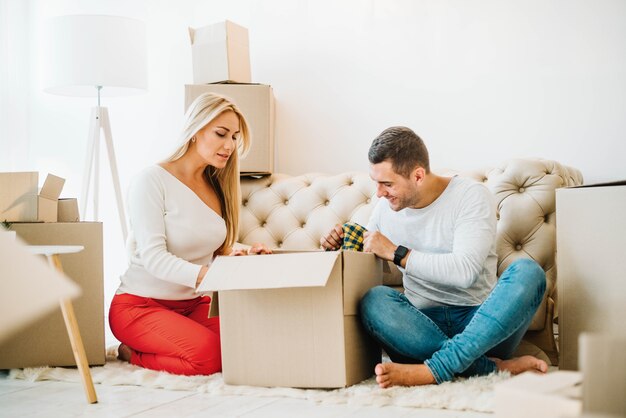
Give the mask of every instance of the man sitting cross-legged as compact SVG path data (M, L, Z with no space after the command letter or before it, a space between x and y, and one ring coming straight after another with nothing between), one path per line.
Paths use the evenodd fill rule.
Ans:
M496 210L493 197L484 185L467 178L438 176L430 172L428 152L423 142L412 130L402 127L392 127L382 132L373 142L369 151L370 175L377 184L377 196L382 197L374 209L365 234L364 251L373 253L384 260L393 260L403 272L404 294L383 285L373 288L360 301L361 319L366 329L384 348L393 362L378 364L375 368L377 382L381 387L419 385L446 382L457 376L485 375L496 370L509 370L513 375L529 370L545 373L548 366L543 360L530 356L511 358L542 300L546 285L544 271L531 259L522 259L513 263L496 279L497 259L495 250ZM342 243L343 229L338 225L320 240L324 249L338 249Z

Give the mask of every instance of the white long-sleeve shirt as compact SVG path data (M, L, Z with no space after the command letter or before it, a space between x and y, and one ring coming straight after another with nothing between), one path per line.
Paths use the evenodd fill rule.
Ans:
M121 277L121 284L116 292L159 299L178 300L190 299L199 296L195 291L196 279L203 265L210 265L214 257L214 253L224 242L226 235L226 225L222 217L209 207L188 187L162 167L156 165L149 167L138 174L131 184L128 195L130 230L127 246L130 261L128 269Z
M387 199L380 199L372 213L367 230L379 231L397 245L402 245L412 250L406 262L406 268L401 268L405 293L410 302L418 308L446 305L463 306L474 306L482 303L495 285L497 279L496 230L496 206L493 196L484 185L468 178L454 177L440 196L428 206L420 209L406 208L397 212L390 209Z

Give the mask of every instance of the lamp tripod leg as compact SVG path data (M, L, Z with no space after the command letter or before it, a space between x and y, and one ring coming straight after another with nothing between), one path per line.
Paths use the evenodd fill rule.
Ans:
M125 214L117 166L110 125L108 113L108 109L102 107L101 118L101 122L104 133L104 137L107 148L109 161L118 211L124 242L126 242L127 236L127 227Z
M92 108L87 147L82 183L81 197L80 202L81 206L80 211L80 215L82 219L87 219L87 203L91 179L92 169L94 162L94 152L97 146L99 146L100 123L98 111L97 107Z

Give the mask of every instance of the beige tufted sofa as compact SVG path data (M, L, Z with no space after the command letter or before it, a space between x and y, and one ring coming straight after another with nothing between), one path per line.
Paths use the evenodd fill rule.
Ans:
M497 235L498 275L504 271L510 263L519 258L532 258L546 270L547 291L525 337L526 341L542 349L555 365L559 360L553 333L557 275L555 263L556 241L555 188L582 184L582 176L579 170L561 165L557 162L538 159L512 159L497 167L469 172L437 171L438 174L468 176L484 183L496 197L498 222ZM258 178L242 178L242 209L239 242L243 244L262 242L274 248L310 250L319 248L320 237L336 224L352 221L365 225L376 201L375 186L367 173L348 172L336 175L310 174L293 177L281 174ZM388 263L384 280L387 285L402 286L401 274L393 264Z

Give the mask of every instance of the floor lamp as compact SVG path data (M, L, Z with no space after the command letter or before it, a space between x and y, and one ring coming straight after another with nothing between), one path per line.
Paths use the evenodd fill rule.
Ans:
M140 21L126 17L95 15L72 15L51 18L46 29L44 43L45 65L43 69L44 91L53 94L84 97L97 96L97 105L92 109L80 200L80 212L83 219L87 219L87 202L93 177L93 208L94 220L98 220L100 160L100 139L103 132L124 242L127 237L127 226L109 118L108 109L100 105L101 96L120 96L140 93L147 89L146 40L145 25Z

